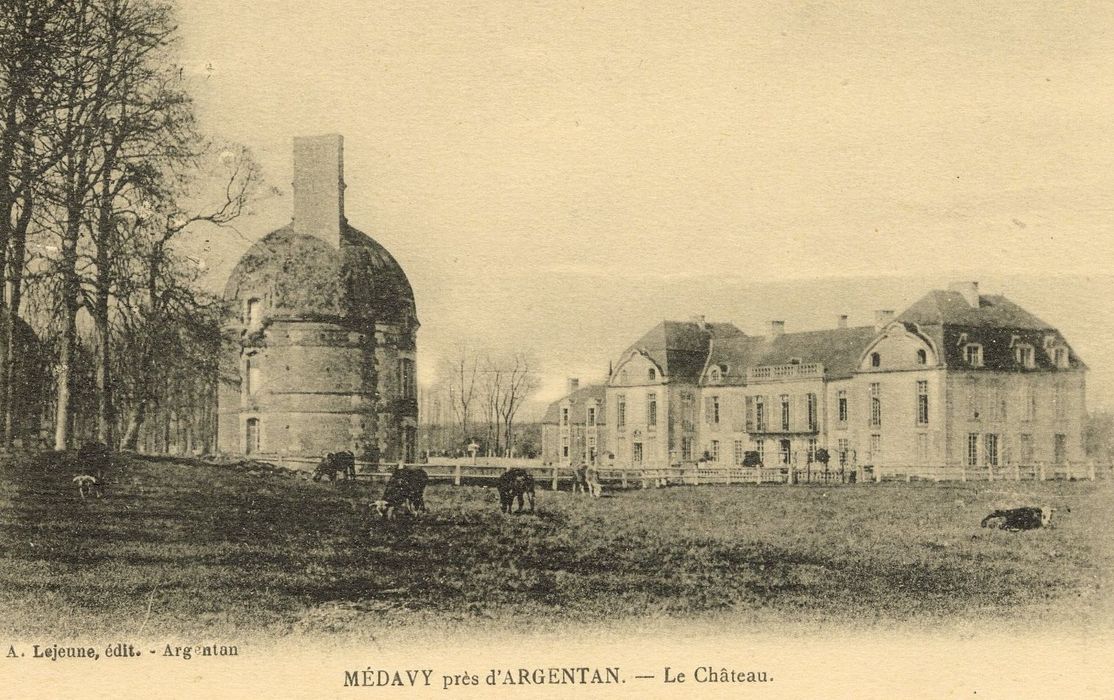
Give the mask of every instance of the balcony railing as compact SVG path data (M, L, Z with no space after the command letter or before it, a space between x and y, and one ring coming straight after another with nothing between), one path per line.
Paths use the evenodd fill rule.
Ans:
M822 377L824 373L823 365L819 363L808 363L804 364L790 364L753 367L747 370L747 383L755 382L793 380L794 379Z

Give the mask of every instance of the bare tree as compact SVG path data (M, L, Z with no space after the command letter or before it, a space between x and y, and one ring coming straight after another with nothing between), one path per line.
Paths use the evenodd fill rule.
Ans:
M517 414L527 397L536 390L539 384L539 379L528 356L524 353L519 352L513 354L502 371L504 380L498 408L504 433L504 444L506 457L514 456L514 422Z

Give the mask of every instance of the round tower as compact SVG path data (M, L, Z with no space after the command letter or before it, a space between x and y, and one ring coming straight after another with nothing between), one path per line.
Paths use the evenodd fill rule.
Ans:
M293 223L266 235L244 254L229 277L224 296L231 310L224 332L229 342L223 358L218 399L218 444L223 453L315 457L346 449L365 461L413 461L416 440L417 410L415 369L417 321L413 291L403 270L385 248L348 224L344 214L343 141L339 134L294 139Z

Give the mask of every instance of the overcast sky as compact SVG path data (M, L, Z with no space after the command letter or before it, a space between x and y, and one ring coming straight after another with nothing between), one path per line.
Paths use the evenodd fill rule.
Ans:
M290 220L291 138L333 131L344 135L348 219L392 251L414 285L420 320L419 369L423 383L455 339L533 351L544 363L544 400L560 395L565 376L601 379L609 360L659 320L702 314L759 334L769 318L784 318L790 331L830 326L839 312L864 325L877 308L901 308L954 279L978 279L986 292L1006 294L1062 331L1090 366L1089 404L1114 407L1114 372L1110 367L1114 195L1114 5L1107 3L863 3L647 3L264 1L246 3L189 0L181 4L182 54L207 131L251 147L271 184L286 192L239 225L240 234L196 240L219 285L247 244Z

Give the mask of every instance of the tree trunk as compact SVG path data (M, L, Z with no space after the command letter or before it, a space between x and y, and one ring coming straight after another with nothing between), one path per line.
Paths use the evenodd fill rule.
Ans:
M127 450L136 451L140 432L146 419L147 404L146 400L140 400L128 413L126 425L120 447L123 450Z

